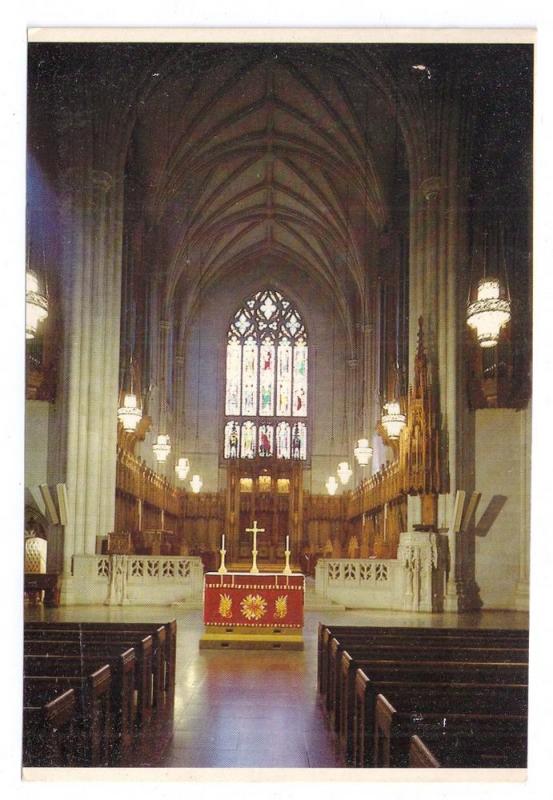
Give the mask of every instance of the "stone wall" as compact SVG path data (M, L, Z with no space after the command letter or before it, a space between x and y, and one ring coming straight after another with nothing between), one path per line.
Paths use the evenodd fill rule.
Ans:
M475 487L482 495L476 516L475 544L476 578L484 608L510 609L527 607L528 563L530 520L530 412L507 409L487 409L476 411Z

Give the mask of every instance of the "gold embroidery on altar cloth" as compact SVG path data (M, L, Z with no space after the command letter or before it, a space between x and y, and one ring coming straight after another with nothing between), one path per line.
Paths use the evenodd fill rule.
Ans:
M275 617L282 619L286 617L287 613L287 596L283 595L278 597L275 602Z
M241 602L241 607L243 615L248 619L258 620L265 615L267 608L267 601L260 595L255 595L249 594Z
M232 615L232 598L227 594L220 594L219 611L220 617L226 618L230 618Z

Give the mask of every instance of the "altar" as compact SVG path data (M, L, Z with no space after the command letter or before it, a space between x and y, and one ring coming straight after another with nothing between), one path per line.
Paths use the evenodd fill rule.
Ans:
M260 573L257 563L257 534L264 532L255 519L252 527L245 530L253 535L252 564L249 572L229 572L225 565L225 535L221 536L221 562L218 572L208 572L204 577L203 605L205 631L200 640L200 648L281 649L303 649L303 613L305 582L304 574L299 573L293 574L290 565L289 535L286 536L285 553L285 564L282 572L272 572Z
M199 642L201 648L236 647L251 649L303 649L303 615L305 579L303 574L230 572L226 573L211 572L204 575L204 619L205 631Z

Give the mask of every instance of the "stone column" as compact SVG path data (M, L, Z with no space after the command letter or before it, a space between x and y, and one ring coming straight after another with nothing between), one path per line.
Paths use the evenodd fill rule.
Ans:
M425 340L439 416L437 421L441 430L440 453L443 486L449 490L439 496L437 526L441 531L449 528L457 489L464 489L470 497L474 479L474 440L464 393L465 371L463 348L465 321L463 311L466 294L466 279L463 267L467 262L466 230L468 209L466 196L468 188L465 137L467 129L465 112L450 95L447 107L428 152L420 141L416 150L417 162L412 164L410 227L410 375L413 379L413 354L416 348L418 318L422 315ZM462 553L458 548L456 563L457 586L459 591L454 599L449 598L449 611L470 607L471 600L462 596L462 587L472 585L470 564L463 563ZM416 504L409 502L408 507L409 528L417 521ZM430 131L436 123L430 105L423 125Z
M346 414L345 419L347 423L347 436L344 445L344 450L343 455L352 469L352 461L355 461L353 453L354 443L354 433L357 428L357 411L359 407L359 360L355 357L351 357L346 360L347 369L346 374L345 400ZM342 489L349 490L353 487L355 479L355 469L349 482ZM343 420L342 422L342 437L343 435Z
M177 352L175 356L175 386L174 390L175 422L175 436L174 459L176 465L178 458L187 455L184 451L184 424L183 413L185 398L185 358L183 352Z
M64 433L65 473L68 495L68 522L65 529L62 602L72 602L76 596L70 580L72 555L77 554L94 554L97 535L107 535L114 526L120 311L122 243L121 228L122 210L122 186L106 171L81 166L68 169L62 176L62 245L64 338L62 397L62 428Z

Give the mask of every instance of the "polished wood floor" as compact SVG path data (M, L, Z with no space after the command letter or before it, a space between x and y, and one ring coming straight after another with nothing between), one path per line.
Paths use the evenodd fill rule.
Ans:
M169 746L159 753L154 741L139 766L174 768L334 768L343 766L317 701L316 688L316 638L318 621L337 624L408 625L431 627L503 627L528 628L528 614L513 612L483 612L472 614L407 614L379 611L307 611L305 617L305 650L301 652L273 650L255 651L200 650L198 644L203 628L200 611L187 611L179 607L74 607L56 609L26 608L26 619L160 621L175 617L178 622L177 668L173 733Z

